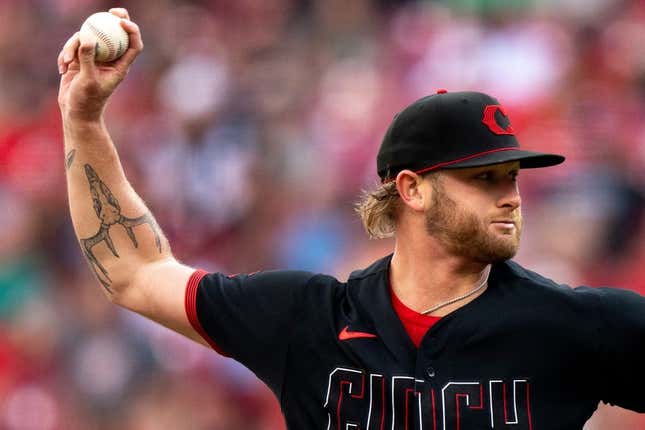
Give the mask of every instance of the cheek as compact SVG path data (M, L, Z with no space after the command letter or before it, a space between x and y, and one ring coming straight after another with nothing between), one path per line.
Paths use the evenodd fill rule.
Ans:
M451 224L455 226L455 228L470 236L487 235L491 232L488 231L488 224L486 221L484 216L476 209L470 206L460 206L447 214L447 218Z
M490 196L486 196L470 193L463 193L458 195L458 197L454 199L455 206L462 212L467 213L474 214L479 218L483 218L488 215L491 209L495 207L494 201L490 199Z
M484 209L484 207L477 204L477 202L464 202L459 206L457 208L456 213L462 216L461 217L469 219L469 221L480 225L489 224L485 221L488 219L488 211Z

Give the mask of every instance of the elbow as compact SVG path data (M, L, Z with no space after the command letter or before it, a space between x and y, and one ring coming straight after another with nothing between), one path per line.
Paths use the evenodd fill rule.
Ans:
M96 262L97 261L92 255L89 259L91 264L90 267L93 271L96 279L101 286L104 294L113 304L120 304L121 297L127 288L127 283L123 280L125 279L122 275L121 271L109 271L102 265Z
M103 288L103 292L105 296L111 303L119 306L123 306L123 301L124 291L127 287L123 285L116 284L114 283L106 285L105 283L101 282Z
M96 274L100 284L102 285L104 294L112 304L128 309L133 309L133 301L141 300L141 294L140 287L145 282L141 280L143 270L140 268L146 265L138 263L130 263L126 267L122 266L117 270L110 271L110 277L101 277L97 272Z
M141 292L135 289L133 283L128 284L112 285L109 291L105 291L105 295L112 304L128 310L137 311L135 304L141 302Z
M158 268L163 267L169 262L175 261L172 257L166 259L145 264L138 264L130 266L130 270L123 271L119 281L115 280L110 286L110 291L106 290L109 301L118 306L137 313L144 314L148 314L152 302L154 302L154 294L148 286L158 284L161 275L157 274Z
M102 287L104 294L111 303L123 307L127 307L127 300L132 294L133 287L135 284L133 281L134 275L134 271L130 270L110 271L110 277L101 277L96 273L99 282Z

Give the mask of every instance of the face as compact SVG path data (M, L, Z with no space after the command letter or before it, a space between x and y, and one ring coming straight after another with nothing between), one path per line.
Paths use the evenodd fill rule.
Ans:
M513 257L517 253L522 227L521 204L517 180L520 162L511 162L501 164L475 168L455 169L445 169L434 179L428 179L432 185L432 194L431 205L426 211L426 228L428 233L437 239L451 252L485 264L504 261Z

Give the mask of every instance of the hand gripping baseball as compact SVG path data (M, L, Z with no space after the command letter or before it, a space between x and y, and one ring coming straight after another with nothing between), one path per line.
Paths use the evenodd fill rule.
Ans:
M109 12L121 18L121 26L129 35L129 47L123 56L112 62L106 63L95 63L95 39L77 32L66 42L58 56L58 67L61 77L58 100L61 111L64 118L91 121L100 119L107 100L126 75L130 66L136 57L144 49L139 26L130 20L127 10L122 8L112 8Z

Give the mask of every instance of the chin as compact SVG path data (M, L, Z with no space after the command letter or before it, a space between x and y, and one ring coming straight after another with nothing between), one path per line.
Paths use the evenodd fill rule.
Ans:
M517 253L517 248L515 248L511 250L504 250L502 251L497 253L492 260L491 263L499 263L512 259Z
M517 234L505 235L501 237L498 235L489 238L477 252L481 258L481 261L487 263L498 263L506 261L514 257L517 253L519 246L519 238Z

